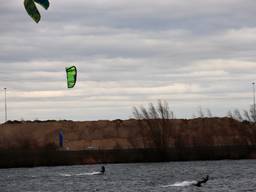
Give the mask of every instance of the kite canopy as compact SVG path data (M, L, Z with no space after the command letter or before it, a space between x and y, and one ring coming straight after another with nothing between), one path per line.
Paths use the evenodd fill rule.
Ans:
M46 9L48 9L49 5L49 1L47 0L24 0L24 6L28 14L29 15L31 16L33 20L37 23L40 21L41 17L39 12L36 6L35 2L39 4Z
M67 80L67 87L69 88L73 88L75 86L77 77L77 70L75 66L70 66L72 67L68 67L66 68Z

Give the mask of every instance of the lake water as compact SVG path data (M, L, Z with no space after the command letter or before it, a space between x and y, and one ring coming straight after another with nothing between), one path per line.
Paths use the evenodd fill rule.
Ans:
M155 163L121 164L106 164L106 175L92 175L91 173L100 169L101 165L66 166L54 167L20 168L4 169L0 169L0 192L76 192L123 192L153 192L182 191L186 192L195 191L233 192L240 191L256 191L256 160L243 160L237 161L226 160L222 161L203 161L181 162ZM191 182L199 179L208 174L211 178L206 184L199 188L191 185Z

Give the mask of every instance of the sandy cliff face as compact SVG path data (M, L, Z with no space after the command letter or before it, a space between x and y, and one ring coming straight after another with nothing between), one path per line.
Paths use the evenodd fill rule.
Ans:
M70 122L72 121L44 122L23 122L2 124L0 127L0 149L37 149L37 148L58 146L58 134L61 129L64 134L64 145L66 149L73 150L96 149L121 149L144 148L149 148L154 147L152 136L148 127L139 125L138 121L132 119L130 120L100 121ZM242 145L256 145L256 129L255 125L240 122L227 118L197 118L199 119L187 120L172 120L166 129L166 137L168 141L167 145L170 147L183 147L206 146Z
M251 145L256 143L256 127L252 125L241 123L232 119L226 118L212 118L208 119L197 119L186 121L188 120L181 120L176 123L175 129L175 134L169 136L174 139L176 143L180 141L182 145L189 146L211 146L234 145Z

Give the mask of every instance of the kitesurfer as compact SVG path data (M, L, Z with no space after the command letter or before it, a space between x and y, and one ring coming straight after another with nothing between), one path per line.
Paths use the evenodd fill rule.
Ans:
M193 186L201 187L203 182L204 183L205 183L209 180L209 176L207 174L207 176L202 178L202 180L198 181L192 185L195 185Z
M100 173L103 174L105 173L105 167L103 166L101 166L101 170Z

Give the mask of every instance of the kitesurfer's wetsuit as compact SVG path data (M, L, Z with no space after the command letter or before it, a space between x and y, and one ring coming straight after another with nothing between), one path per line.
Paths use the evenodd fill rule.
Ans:
M201 187L202 183L206 183L209 179L209 178L208 174L206 177L202 178L202 180L201 181L197 181L197 183L193 184L194 186Z
M105 167L103 166L102 165L100 173L104 174L105 172Z

